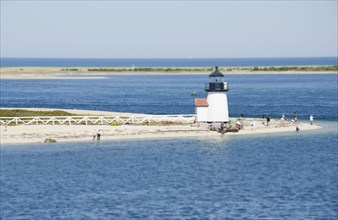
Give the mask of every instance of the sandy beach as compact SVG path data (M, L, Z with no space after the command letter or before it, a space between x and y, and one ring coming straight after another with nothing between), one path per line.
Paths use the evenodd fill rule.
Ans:
M112 126L107 124L99 125L33 125L1 126L1 144L43 143L46 139L50 138L58 142L81 141L92 141L94 134L100 129L102 133L101 141L112 140L152 139L159 138L179 138L192 137L202 139L208 137L215 137L223 135L217 131L211 130L208 124L204 123L194 123L192 124L155 125L138 125L130 124L126 125ZM240 121L244 124L244 128L236 132L226 132L223 136L238 135L248 135L291 132L296 132L296 124L291 121L282 121L278 119L272 119L269 127L265 123L265 119L251 118L244 118ZM66 110L69 112L78 114L95 115L107 115L105 116L120 115L128 116L135 115L142 116L142 114L93 111L81 110ZM305 122L298 122L297 125L301 131L312 130L322 128L318 125L311 125ZM232 125L239 119L231 118ZM38 110L52 110L50 109L35 109Z
M184 67L182 71L174 71L170 72L160 71L115 71L89 71L90 67L72 67L67 70L63 68L53 67L4 67L0 69L0 79L70 79L68 80L77 79L103 79L108 76L115 75L195 75L197 74L202 75L206 75L210 74L210 71L184 71ZM295 70L287 71L252 71L247 68L254 68L252 67L244 67L244 69L235 67L228 67L226 69L221 70L224 75L235 74L239 75L244 74L337 74L337 71L293 71ZM76 71L72 71L72 69L76 69ZM228 68L232 71L227 71Z

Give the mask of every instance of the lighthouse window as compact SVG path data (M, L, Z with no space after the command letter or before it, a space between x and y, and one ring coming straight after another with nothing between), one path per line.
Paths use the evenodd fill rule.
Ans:
M213 83L223 83L224 82L224 78L222 77L210 77L210 82Z

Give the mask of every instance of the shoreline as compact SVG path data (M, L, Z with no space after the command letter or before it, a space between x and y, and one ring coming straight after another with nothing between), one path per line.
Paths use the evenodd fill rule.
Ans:
M102 71L94 71L102 69L100 68L78 67L58 68L60 67L0 67L0 79L68 79L70 80L75 79L103 79L109 76L124 75L206 75L210 74L213 70L209 68L199 67L182 67L178 68L174 67L169 67L170 71L165 71L167 67L156 68L158 67L146 68L136 71L131 68L111 67L103 68ZM289 66L290 70L280 70L276 71L270 70L272 68L282 68L280 67L266 67L270 69L265 71L255 70L256 67L221 67L220 70L224 75L266 75L273 74L277 75L300 74L338 74L338 71L332 70L318 70L314 71L310 68L319 68L322 66ZM304 71L300 68L309 68Z
M254 118L244 118L240 120L244 123L244 128L235 133L227 132L222 135L216 131L211 131L206 123L162 125L147 125L125 124L117 126L105 125L29 125L7 126L0 126L1 132L1 136L0 143L6 145L33 143L42 143L49 138L56 140L56 142L67 142L92 141L94 131L102 130L102 141L131 140L145 139L188 138L202 138L234 136L268 134L275 134L289 132L294 132L297 125L301 131L308 131L323 128L317 124L311 125L305 122L294 123L290 121L282 121L278 119L272 119L270 125L263 124L266 119ZM101 115L103 112L97 111L75 110L69 110L73 113L89 113ZM106 115L122 115L129 116L138 114L128 113L104 112ZM231 122L235 122L238 118L231 118ZM251 122L255 122L255 127L250 126ZM47 110L54 110L52 109L44 109Z

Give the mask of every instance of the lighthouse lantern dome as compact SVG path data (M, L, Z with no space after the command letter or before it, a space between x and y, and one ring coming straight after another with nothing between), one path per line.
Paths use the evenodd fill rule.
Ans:
M217 65L215 68L215 71L210 74L209 77L209 82L205 87L205 91L209 92L213 91L217 91L221 92L228 91L227 83L225 82L224 81L224 75L219 71Z
M212 83L223 83L224 81L224 75L218 70L218 66L216 66L215 69L215 71L210 74L209 77L209 82Z

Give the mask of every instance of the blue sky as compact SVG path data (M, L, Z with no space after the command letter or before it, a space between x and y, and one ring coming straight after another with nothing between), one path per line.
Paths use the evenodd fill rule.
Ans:
M1 57L102 58L226 58L271 57L308 57L337 56L337 1L194 1L166 1L162 2L146 1L69 1L1 1Z

